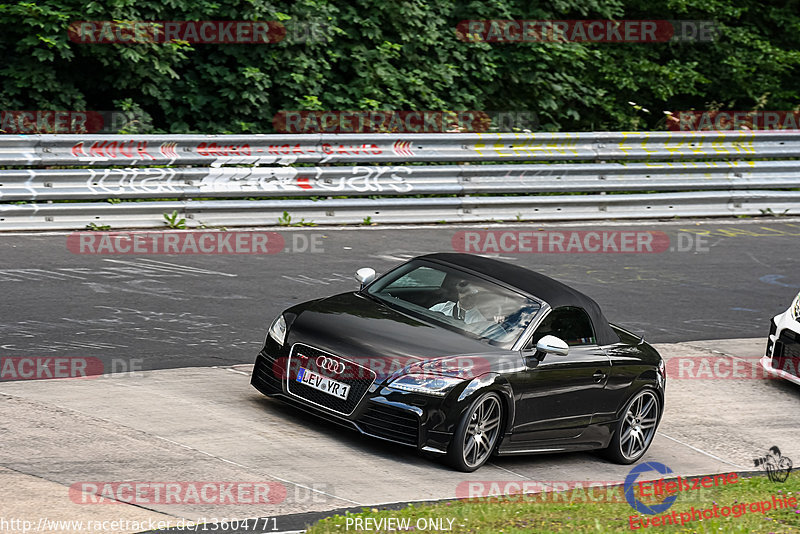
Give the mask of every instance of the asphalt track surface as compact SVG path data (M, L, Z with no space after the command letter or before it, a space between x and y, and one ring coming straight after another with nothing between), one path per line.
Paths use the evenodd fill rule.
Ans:
M0 347L3 356L79 356L102 359L105 372L253 363L271 320L283 309L298 302L355 289L354 271L368 265L382 273L413 255L453 250L452 238L457 232L488 227L431 226L411 229L374 228L348 229L304 228L281 232L288 247L298 251L264 255L78 255L67 250L65 235L0 235ZM537 230L660 231L669 236L671 248L689 248L686 252L574 254L502 253L493 256L539 271L583 291L598 302L609 320L642 334L652 343L765 336L769 318L786 309L800 287L800 221L772 218L756 220L685 222L667 224L493 227L492 231ZM325 252L298 252L310 247L313 239ZM710 234L691 242L699 231Z
M249 370L269 322L281 309L299 301L354 289L353 271L367 265L381 272L418 253L453 250L452 239L457 232L488 227L435 226L422 228L294 229L282 232L287 243L317 236L325 252L287 252L264 256L79 256L67 250L65 235L0 235L0 358L57 356L97 358L107 376L84 380L3 380L0 385L0 497L6 516L77 518L122 516L132 518L275 517L277 530L300 528L326 511L394 502L454 498L466 482L622 481L630 468L607 463L590 453L500 458L473 474L456 473L409 450L341 430L257 393L249 385ZM766 218L757 220L722 220L612 225L490 227L491 231L660 231L669 236L672 252L633 254L498 254L500 258L532 268L572 285L598 300L609 319L645 335L668 358L703 358L754 361L762 354L770 317L786 309L800 287L800 220ZM782 381L709 379L688 375L668 382L667 409L659 433L645 459L662 462L682 475L751 470L753 459L775 444L797 463L800 388ZM223 507L166 504L102 506L86 504L68 488L82 481L211 481L270 481L285 489L284 498L269 507L240 504ZM706 234L703 241L689 245L688 235Z

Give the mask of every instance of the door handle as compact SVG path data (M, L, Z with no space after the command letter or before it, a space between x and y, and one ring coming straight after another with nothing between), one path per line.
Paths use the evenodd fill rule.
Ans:
M607 377L606 373L603 372L599 370L593 374L593 377L596 382L600 382L606 378Z

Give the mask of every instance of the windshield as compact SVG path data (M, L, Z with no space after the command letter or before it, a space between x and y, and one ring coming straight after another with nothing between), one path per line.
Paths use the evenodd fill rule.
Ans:
M484 340L490 344L510 348L541 309L539 302L489 281L459 270L428 262L417 260L404 265L385 275L369 286L366 291L370 295L413 314L466 335Z

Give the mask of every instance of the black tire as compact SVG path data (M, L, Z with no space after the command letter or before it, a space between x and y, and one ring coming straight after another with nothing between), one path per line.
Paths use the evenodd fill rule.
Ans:
M487 461L494 451L502 431L503 413L503 406L499 395L493 392L487 392L477 398L464 413L460 420L447 453L447 461L454 468L464 472L472 472L478 469Z
M636 393L625 405L611 441L608 447L602 451L603 456L614 462L625 465L637 462L646 452L654 439L660 416L660 401L656 392L649 388L644 388Z

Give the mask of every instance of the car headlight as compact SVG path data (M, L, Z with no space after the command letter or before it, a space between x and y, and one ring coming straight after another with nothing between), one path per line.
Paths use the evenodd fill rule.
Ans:
M798 293L793 302L791 307L791 311L792 315L795 320L800 320L800 293Z
M437 396L444 396L455 386L463 382L461 378L440 375L422 374L406 374L392 381L389 385L390 388L406 391Z
M285 344L284 343L287 331L286 324L285 320L281 312L272 323L269 329L268 333L271 338L281 345Z

